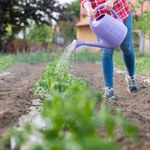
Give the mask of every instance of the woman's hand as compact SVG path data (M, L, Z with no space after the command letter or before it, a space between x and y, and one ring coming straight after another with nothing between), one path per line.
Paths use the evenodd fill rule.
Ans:
M96 13L96 11L92 8L93 9L89 9L88 8L87 13L89 17L91 16L94 16Z
M105 7L105 8L107 11L111 11L113 7L114 3L116 0L109 0L104 3Z
M84 6L86 10L89 17L92 16L93 16L97 13L96 12L92 7L90 2L85 2Z

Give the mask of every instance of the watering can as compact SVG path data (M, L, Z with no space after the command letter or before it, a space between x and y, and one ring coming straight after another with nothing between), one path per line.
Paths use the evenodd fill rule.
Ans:
M91 29L96 35L99 40L98 42L87 42L76 40L75 39L72 43L72 45L74 49L79 47L83 45L96 47L107 48L116 48L121 45L121 44L125 38L127 34L127 28L123 23L121 19L117 13L113 10L112 11L112 12L115 17L115 18L106 13L99 16L93 21L93 17L91 16L90 15L89 24ZM104 6L103 4L98 6L95 9L95 11L97 11L102 8L104 8Z

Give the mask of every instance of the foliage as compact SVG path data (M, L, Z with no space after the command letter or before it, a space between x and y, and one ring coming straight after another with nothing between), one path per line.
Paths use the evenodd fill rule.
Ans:
M7 39L9 37L5 37L7 33L6 27L11 26L12 30L11 37L12 37L26 26L29 26L30 24L30 20L36 21L34 22L37 24L46 24L50 25L51 24L51 20L55 20L55 21L59 18L63 18L63 16L60 12L64 11L64 7L57 2L59 1L53 0L1 0L0 3L0 17L1 15L0 24L0 49L2 49L2 41ZM52 14L55 13L56 15Z
M32 25L29 29L27 34L27 38L30 42L31 43L35 43L42 44L43 42L46 43L50 43L52 40L52 33L53 35L52 27L51 27L47 25L34 25L36 24Z
M29 131L25 126L25 130L16 132L11 134L17 137L17 141L18 149L24 141L28 139L29 134L36 130L40 134L42 138L42 142L35 144L37 145L32 144L32 150L39 149L52 150L56 149L61 150L91 150L95 149L99 150L101 149L118 150L119 148L114 139L115 130L120 128L120 132L127 136L135 136L137 131L132 125L127 122L127 121L122 115L121 111L117 111L115 116L111 114L111 109L105 105L100 92L92 91L88 86L84 79L75 77L69 74L69 68L57 71L56 66L57 68L58 62L54 61L47 66L43 71L40 79L35 85L34 90L35 94L44 96L44 99L42 105L41 112L46 122L46 127L41 129L36 128L28 125ZM97 128L101 128L105 129L104 134L100 133L98 135ZM3 146L2 142L5 143L10 136L10 135L6 137L4 137L5 141L1 139L0 145ZM100 107L100 109L96 108L96 102Z
M77 17L79 20L80 14L80 4L78 0L76 0L72 2L67 4L66 7L70 16L75 17Z
M77 21L78 19L79 21L80 11L80 4L78 0L74 1L72 3L66 4L66 11L64 11L64 15L70 16L70 17L66 23L66 21L62 23L61 23L60 27L60 31L62 36L65 40L65 41L69 42L73 40L74 38L75 40L76 34L75 25Z
M144 7L145 2L149 2L149 0L136 0L137 4L136 2L136 6L135 4L134 6L130 0L129 2L132 7L132 10L134 15L133 19L134 17L133 24L134 22L133 26L135 29L139 29L145 33L150 30L149 25L150 27L149 19L150 15L150 11L149 10L145 10L143 9Z
M139 20L137 24L135 24L138 29L140 29L145 33L150 30L150 20L149 22L150 15L150 11L146 11L144 12L140 15L138 20Z
M62 37L66 40L65 41L71 42L74 38L75 40L76 35L76 31L74 26L73 26L72 22L68 21L67 22L63 22L60 26L60 29Z

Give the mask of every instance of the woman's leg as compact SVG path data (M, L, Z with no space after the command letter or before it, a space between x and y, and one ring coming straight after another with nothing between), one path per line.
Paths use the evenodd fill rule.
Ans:
M127 35L125 39L121 45L122 46L120 46L123 53L123 56L124 60L128 73L129 76L134 76L135 70L135 59L133 46L132 41L132 14L130 13L128 17L124 23L125 25L128 29Z
M129 92L133 92L137 91L137 84L134 76L135 74L135 58L133 46L132 41L132 14L130 13L128 17L124 23L125 25L128 29L127 35L125 39L121 45L120 47L121 47L123 54L124 61L128 72L128 76L127 74L126 79L128 83L128 90Z
M113 57L112 59L113 55L113 49L103 48L101 48L101 65L103 76L104 82L106 87L108 87L112 88L113 86Z
M116 99L115 95L114 97L113 82L113 57L112 59L113 55L113 49L103 48L101 48L101 66L103 75L104 81L106 87L104 93L104 97L109 99L112 100Z

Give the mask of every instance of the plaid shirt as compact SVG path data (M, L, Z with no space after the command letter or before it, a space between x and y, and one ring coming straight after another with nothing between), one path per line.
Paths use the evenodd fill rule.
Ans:
M114 4L113 8L117 13L124 22L128 16L130 12L130 8L128 3L127 0L116 0ZM91 2L92 6L93 9L99 5L104 3L108 0L80 0L81 5L84 6L82 5L86 2ZM99 10L96 16L97 16L99 15L108 12L103 8Z

